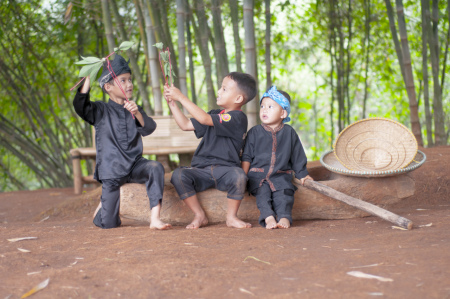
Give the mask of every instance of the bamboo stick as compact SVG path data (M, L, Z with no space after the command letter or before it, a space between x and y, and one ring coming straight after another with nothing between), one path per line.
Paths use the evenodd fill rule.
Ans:
M372 204L356 198L350 196L340 192L332 188L312 180L306 180L303 186L307 188L315 191L342 202L378 217L395 224L403 228L410 230L413 226L413 222L405 218ZM298 186L302 186L298 179L294 179L294 183Z

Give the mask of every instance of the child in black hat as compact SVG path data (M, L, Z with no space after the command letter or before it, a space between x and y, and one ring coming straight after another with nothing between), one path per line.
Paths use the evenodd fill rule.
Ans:
M103 71L98 81L103 91L111 97L107 103L100 101L91 102L89 94L90 90L90 77L86 77L84 84L76 93L73 103L76 113L84 120L95 127L96 159L94 178L102 184L102 190L101 201L94 214L94 225L103 228L113 228L122 225L119 215L120 201L120 186L126 183L145 183L150 202L151 214L151 221L150 228L161 229L171 228L170 224L163 223L160 219L160 213L164 184L164 168L159 162L148 160L142 157L143 147L141 137L149 135L156 129L156 124L152 118L146 115L143 109L134 102L127 99L132 97L133 87L131 73L128 63L122 56L116 54L109 67L104 66Z

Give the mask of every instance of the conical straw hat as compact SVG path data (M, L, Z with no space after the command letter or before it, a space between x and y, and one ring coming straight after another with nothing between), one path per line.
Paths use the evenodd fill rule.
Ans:
M368 171L373 172L388 171L401 169L409 165L413 160L417 153L418 147L417 142L415 137L409 129L400 123L386 118L371 118L361 120L352 124L347 127L340 133L333 146L335 155L339 162L349 170L358 171Z

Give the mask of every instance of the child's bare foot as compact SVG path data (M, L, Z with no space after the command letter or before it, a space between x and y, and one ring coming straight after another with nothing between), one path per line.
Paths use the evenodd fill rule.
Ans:
M226 221L226 223L228 227L237 228L251 228L251 224L243 221L236 217L228 217Z
M207 215L196 215L193 220L190 224L186 226L186 229L197 229L208 224L208 220L206 216Z
M272 229L277 228L277 224L275 218L272 216L270 216L266 218L265 217L266 229Z
M159 219L154 219L156 220L151 220L150 227L150 229L154 229L163 230L171 229L172 228L171 224L165 223L163 222Z
M279 228L282 228L286 229L290 227L290 221L286 218L281 218L277 224L278 229Z
M93 215L93 219L95 219L95 217L102 206L101 202L100 202L95 211Z

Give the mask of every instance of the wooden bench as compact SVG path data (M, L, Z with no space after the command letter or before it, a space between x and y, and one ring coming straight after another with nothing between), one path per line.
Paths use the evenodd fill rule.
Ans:
M162 157L171 154L187 154L192 156L201 140L196 138L194 133L190 131L182 131L176 123L173 117L169 116L151 116L157 124L156 130L150 135L142 138L143 144L143 155L156 155ZM83 176L81 165L81 160L94 160L94 166L96 155L94 128L93 130L93 147L87 148L78 148L70 150L73 168L74 193L79 195L82 191L83 184L89 184L98 182L93 177L93 173L87 176ZM180 156L180 164L190 164L190 158L186 159L186 156ZM165 164L166 172L170 170L167 163L162 163Z

